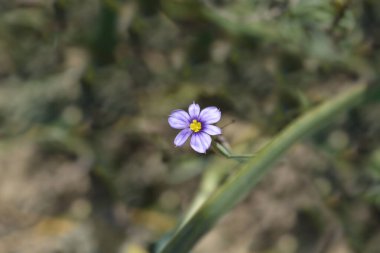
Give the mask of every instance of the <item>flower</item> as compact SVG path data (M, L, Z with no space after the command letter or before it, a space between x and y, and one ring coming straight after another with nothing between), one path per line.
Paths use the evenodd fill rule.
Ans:
M206 153L206 150L210 147L211 143L211 136L221 134L221 129L213 124L219 121L221 117L221 111L217 108L213 106L204 108L201 112L199 105L193 102L188 109L188 113L183 110L173 110L168 119L169 125L173 128L181 130L175 138L174 143L177 147L183 145L191 135L190 146L197 152L202 153Z

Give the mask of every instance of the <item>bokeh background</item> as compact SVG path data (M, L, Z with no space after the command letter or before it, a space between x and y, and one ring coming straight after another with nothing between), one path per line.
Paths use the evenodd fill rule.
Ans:
M202 183L202 175L211 171L233 173L238 164L210 151L205 155L196 154L187 146L176 149L172 143L177 131L168 126L167 117L173 109L186 109L194 100L203 107L212 105L221 108L223 116L219 126L230 124L223 129L225 141L235 153L253 153L295 118L323 100L331 98L358 82L366 82L377 78L380 58L380 2L376 0L210 0L206 1L178 0L0 0L0 253L98 253L102 252L145 253L153 249L156 241L172 229L188 208ZM380 104L364 105L338 117L317 134L295 145L246 199L230 212L194 248L193 253L313 253L324 252L333 253L380 253Z

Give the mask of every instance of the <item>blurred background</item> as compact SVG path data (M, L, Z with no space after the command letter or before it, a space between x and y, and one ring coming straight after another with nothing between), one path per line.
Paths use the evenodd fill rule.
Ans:
M100 252L145 253L154 248L154 243L172 229L188 208L202 183L202 175L211 171L233 173L238 164L210 151L205 155L196 154L187 146L175 149L173 141L177 131L168 127L167 118L173 109L186 109L194 100L203 107L214 105L222 110L221 126L234 122L223 129L223 136L235 153L253 153L295 118L323 100L333 97L358 82L377 78L380 58L380 2L376 0L350 1L346 0L89 0L0 0L0 253L96 253ZM337 117L334 122L315 135L295 145L245 200L223 218L194 248L193 253L309 253L327 252L332 253L380 253L380 104L367 104Z

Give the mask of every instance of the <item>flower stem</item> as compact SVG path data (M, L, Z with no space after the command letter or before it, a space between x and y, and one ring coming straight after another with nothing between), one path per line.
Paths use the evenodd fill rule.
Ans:
M370 86L365 84L358 84L334 97L328 101L318 106L296 120L276 136L253 157L243 164L241 168L213 193L208 199L192 216L186 223L177 230L158 253L184 253L189 252L194 245L218 220L223 215L247 195L250 191L271 168L272 164L287 150L296 142L307 135L314 132L326 124L334 120L337 115L350 109L366 101L372 95L379 97L380 87L376 86L370 88Z
M236 155L238 154L232 154L230 150L221 144L220 143L216 143L215 145L215 149L221 154L225 157L229 159L232 159L237 161L242 162L246 161L255 156L254 154L242 154Z

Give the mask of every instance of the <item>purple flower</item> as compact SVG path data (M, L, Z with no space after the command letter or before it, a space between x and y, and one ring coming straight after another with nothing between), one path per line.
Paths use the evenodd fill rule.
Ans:
M212 125L220 120L221 116L220 110L213 106L204 108L201 112L199 104L192 103L188 109L188 113L183 110L173 110L168 119L169 125L173 128L181 130L175 138L174 143L177 146L182 146L191 135L190 146L197 152L202 153L206 153L206 150L210 147L211 143L211 139L210 135L217 135L221 134L221 130L219 127Z

